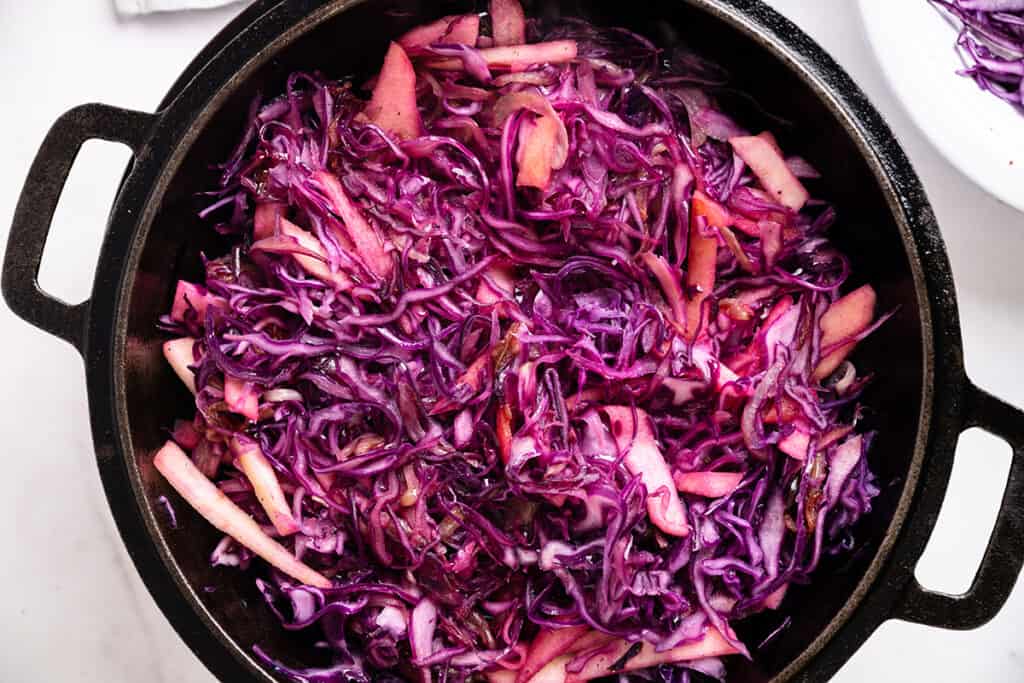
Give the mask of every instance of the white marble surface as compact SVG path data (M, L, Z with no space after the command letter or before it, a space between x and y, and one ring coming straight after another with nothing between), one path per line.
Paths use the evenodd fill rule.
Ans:
M0 380L0 431L6 443L0 489L0 535L7 547L0 565L0 681L69 681L210 683L212 679L164 620L138 579L112 523L93 463L82 363L71 347L23 324L4 307L0 309ZM239 8L119 21L109 0L0 2L0 50L4 163L0 167L0 237L4 238L25 173L48 126L64 109L93 100L149 111L191 57ZM848 69L890 121L923 179L944 230L959 293L968 370L979 384L1020 405L1024 405L1024 373L1017 354L1024 327L1020 262L1024 254L1024 216L988 197L948 165L912 126L886 87L866 45L854 4L845 0L771 0L822 44ZM992 623L970 633L947 632L896 622L887 623L852 657L837 681L1024 681L1024 592L1019 585L1002 612ZM1009 449L985 435L968 434L960 448L953 488L918 575L926 585L956 591L967 586L987 537L1009 461ZM87 296L106 212L127 156L126 150L104 143L89 143L72 175L45 260L43 285L75 302Z

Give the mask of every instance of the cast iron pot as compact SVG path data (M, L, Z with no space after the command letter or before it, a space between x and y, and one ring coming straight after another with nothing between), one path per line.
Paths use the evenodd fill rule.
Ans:
M156 115L91 104L72 109L55 123L32 164L12 225L3 271L3 293L12 310L29 322L70 342L85 358L94 443L103 484L125 544L149 590L180 635L215 674L224 680L283 680L252 657L254 643L293 666L319 663L307 638L281 631L255 591L251 577L207 564L217 534L169 490L152 467L151 457L175 417L191 416L190 397L162 359L156 321L168 308L176 280L199 276L199 250L214 254L227 248L195 216L195 193L212 185L208 163L225 158L241 130L249 102L256 91L279 93L290 70L318 68L332 75L368 75L380 61L390 37L437 16L473 9L471 1L430 3L419 0L261 0L244 12L204 49L174 85ZM586 16L599 23L629 26L666 44L682 38L732 71L736 87L753 94L765 108L796 123L782 145L800 152L824 173L817 194L834 200L841 214L835 240L853 258L857 279L876 284L884 308L900 306L898 314L858 349L857 365L876 373L869 420L880 433L870 459L883 485L871 515L857 529L860 550L822 565L813 586L791 591L783 608L793 623L749 662L731 657L729 681L826 680L880 624L892 618L957 629L975 628L994 616L1008 597L1024 561L1024 415L975 387L965 375L957 310L949 265L934 216L918 179L885 122L843 70L798 28L756 0L650 0L643 2L566 0L528 4L530 14ZM1015 450L1008 483L986 553L969 591L949 596L922 588L912 573L936 519L949 478L958 434L976 425L1007 440ZM40 259L58 197L80 145L93 138L122 142L135 152L112 210L90 300L72 307L44 293L36 283ZM741 625L741 636L755 644L782 618L769 613ZM155 498L167 493L178 509L180 528L173 530Z

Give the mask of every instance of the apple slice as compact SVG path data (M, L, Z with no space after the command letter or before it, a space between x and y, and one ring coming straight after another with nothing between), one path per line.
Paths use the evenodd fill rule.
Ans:
M253 236L256 241L274 235L278 227L278 223L284 212L285 206L283 203L275 202L261 202L256 204L254 215L254 225Z
M771 336L777 336L777 330L774 334L772 328L793 306L793 298L787 295L780 298L767 313L754 338L745 350L738 352L728 359L727 364L742 374L748 374L751 370L762 367L764 361L773 354L768 342Z
M810 443L811 435L809 429L811 428L801 420L797 420L795 428L788 434L778 441L777 446L780 451L792 458L802 461L806 459Z
M700 221L702 217L710 228L725 227L729 221L729 214L721 205L707 197L702 191L696 190L691 203L690 229L687 259L687 286L689 297L687 304L686 327L686 336L691 341L697 338L701 330L705 325L702 304L714 287L718 242L715 236L706 236L701 229Z
M517 679L517 672L509 669L499 669L483 674L489 683L515 683Z
M455 383L456 388L467 385L474 393L481 388L491 361L491 356L490 352L485 352L475 359L459 377ZM458 408L459 404L446 397L442 397L429 412L431 416L442 414Z
M533 187L545 191L549 184L555 160L559 122L549 117L540 117L532 120L524 120L520 127L516 159L518 169L516 177L516 185L520 187Z
M172 432L172 437L174 441L184 448L190 450L195 448L199 444L203 437L196 429L192 421L176 420Z
M783 396L781 400L781 416L777 405L772 405L764 414L762 418L765 424L774 424L780 422L786 423L791 422L802 414L798 404L787 396Z
M789 583L784 583L777 589L770 594L763 600L762 604L765 608L774 610L778 609L784 599L789 587Z
M516 683L564 683L567 675L566 666L571 660L573 654L601 647L615 640L613 636L593 630L586 626L561 629L543 629L531 646L527 658L516 679Z
M351 289L353 283L350 277L341 271L332 272L326 262L327 256L319 239L312 234L300 228L286 219L280 218L280 234L264 238L253 243L251 250L291 255L300 266L309 274L339 290Z
M482 273L480 282L477 288L475 298L480 306L488 306L506 301L513 298L515 282L514 270L511 265L496 263Z
M851 473L863 455L863 437L859 434L851 437L836 448L829 462L829 473L825 486L825 490L828 502L833 505L838 501L844 484Z
M255 442L235 437L231 442L230 446L238 467L245 475L252 486L257 498L277 532L283 536L291 535L299 531L299 524L292 515L292 511L272 465Z
M525 29L525 13L518 0L490 0L490 12L492 24L492 32L496 46L504 46L526 44Z
M572 658L571 655L562 655L550 661L539 671L526 681L526 683L566 683L567 677L566 666Z
M719 233L729 250L733 253L737 260L738 265L745 271L749 273L755 273L756 269L733 231L723 225L718 228Z
M781 148L774 134L770 131L767 130L760 133L756 136L768 143L775 152L780 156L784 156Z
M348 238L373 275L382 279L389 277L393 270L393 261L388 254L383 240L376 230L370 224L345 191L339 179L328 171L319 171L314 176L324 190L332 206L333 211L341 220Z
M196 394L195 375L190 368L195 362L193 349L197 340L191 337L185 337L165 342L162 346L164 356L177 375L192 393Z
M783 244L783 229L781 224L777 222L765 220L758 223L761 228L760 235L760 239L762 247L763 265L766 271L770 271L774 267L777 255L781 251Z
M559 656L569 654L574 644L588 634L592 632L590 627L586 625L561 628L542 628L530 645L525 660L516 677L516 683L525 683L550 662Z
M652 252L645 252L641 257L644 263L654 276L663 292L672 312L675 324L682 326L686 323L686 307L685 296L682 290L681 283L682 276L678 269L670 265L666 260Z
M437 608L429 598L422 598L410 613L408 621L408 628L410 648L414 664L418 661L430 656L433 652L435 647L434 636L438 619Z
M461 44L471 46L475 46L479 38L479 29L480 19L479 15L473 14L465 14L456 16L449 26L447 33L441 38L445 44Z
M597 653L587 659L580 671L576 673L569 673L565 679L566 683L576 683L638 670L646 669L662 665L739 653L714 627L709 626L701 638L659 653L649 641L641 641L641 649L636 655L626 660L621 668L611 669L632 647L633 643L621 639L613 642Z
M811 436L814 431L812 425L799 416L793 420L795 427L791 433L781 439L777 445L782 452L798 460L805 460L809 449ZM849 425L834 428L821 435L817 443L817 451L823 450L847 436L854 428Z
M737 374L717 357L706 340L701 340L693 344L691 352L694 367L700 372L705 381L712 383L716 390L722 390L726 385L736 382L739 378Z
M521 323L513 323L503 338L500 344L478 356L456 380L456 387L463 385L467 386L474 392L479 390L488 376L488 371L492 364L499 367L517 354L521 348L518 335L524 328ZM429 415L435 415L447 412L459 407L457 403L445 397L437 401Z
M647 491L647 507L652 523L667 534L681 537L690 534L684 505L679 497L668 466L655 440L649 417L644 411L633 409L627 406L605 406L601 408L609 420L612 435L620 451L625 451L624 463L629 472L640 477Z
M569 143L567 131L561 119L547 98L542 95L535 87L501 96L495 103L492 113L494 124L498 128L502 127L509 116L523 108L541 117L550 119L550 126L554 128L554 141L544 139L552 144L550 162L551 169L561 169L567 160ZM549 136L551 131L545 131L545 136Z
M855 426L851 425L845 425L843 426L836 427L824 434L819 442L819 450L824 449L839 441L844 438L852 432Z
M691 203L691 207L694 212L705 217L709 226L717 228L731 225L735 222L735 218L728 208L711 198L704 192L700 190L695 190Z
M177 284L171 312L171 319L180 322L184 322L186 313L190 308L195 309L200 321L204 321L206 310L211 298L205 287L181 280Z
M488 67L496 69L513 70L521 69L537 64L570 62L577 57L577 43L573 40L558 40L526 45L499 46L480 49L478 52ZM455 58L430 59L426 64L427 67L440 70L464 70L463 59Z
M511 446L514 433L513 422L513 415L510 406L506 403L502 403L497 407L497 412L495 429L499 455L503 463L507 465L511 457Z
M739 485L743 477L742 473L726 472L676 472L673 477L676 487L680 492L693 494L711 498L719 498L729 494Z
M326 589L332 586L331 581L294 557L289 551L268 536L253 519L227 497L221 490L199 471L186 454L175 443L168 441L158 452L154 458L154 466L177 492L202 516L215 527L281 571L304 584Z
M251 382L247 382L229 375L225 375L224 391L225 401L231 411L242 415L251 421L255 422L259 420L258 409L259 396Z
M476 44L479 34L479 16L474 14L444 16L434 22L416 27L401 36L396 42L407 52L421 50L432 44L462 44L472 46Z
M864 331L873 321L877 296L871 285L864 285L834 302L822 316L820 321L821 337L820 347L823 352L829 348ZM814 381L820 381L832 374L854 349L856 342L851 341L828 352L819 362L813 374Z
M392 42L387 52L370 101L362 112L364 116L384 130L403 140L411 139L420 136L422 124L416 101L416 73L408 56L399 43Z
M758 136L738 136L730 138L729 142L738 156L749 166L764 188L781 204L795 211L799 211L809 199L809 194L787 165L774 140Z

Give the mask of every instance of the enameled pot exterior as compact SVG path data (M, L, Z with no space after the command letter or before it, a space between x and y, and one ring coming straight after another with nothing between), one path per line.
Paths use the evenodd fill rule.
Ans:
M294 664L306 654L300 642L281 635L244 579L210 569L206 561L213 535L196 530L189 541L170 530L151 504L162 485L147 462L165 424L186 401L162 365L153 320L166 306L174 279L194 268L198 250L224 247L211 238L186 239L179 224L195 214L188 195L203 187L190 180L210 157L207 142L241 127L236 111L252 92L299 64L317 65L347 44L359 48L360 57L349 56L344 66L355 73L378 60L388 37L413 24L467 7L467 3L400 3L404 13L384 11L400 5L389 0L350 1L264 0L249 7L204 49L173 87L157 115L93 104L76 108L59 119L44 142L29 173L12 225L3 271L3 292L11 308L27 321L74 344L86 362L93 433L99 468L112 510L129 551L154 598L191 648L222 680L273 680L279 676L253 660L251 646L259 641ZM833 674L880 623L892 617L949 628L972 628L992 617L1006 600L1024 561L1024 415L973 386L965 376L953 283L938 227L916 175L879 114L837 64L797 28L756 0L665 0L625 14L611 2L537 2L534 11L585 14L601 21L633 24L667 40L679 32L709 35L707 50L728 39L757 68L752 90L765 80L797 101L796 116L812 110L821 130L806 134L826 155L817 166L840 154L853 170L834 169L858 194L836 198L856 229L839 237L869 279L881 281L882 300L903 306L891 333L907 368L891 370L889 391L900 404L877 394L877 423L897 464L883 472L884 489L862 552L834 568L835 595L824 595L800 622L752 663L731 663L730 680L821 680ZM969 592L955 597L922 589L912 574L941 506L959 432L977 425L1008 440L1015 450L1007 488L990 544ZM35 281L51 217L79 146L91 137L124 142L135 152L110 217L91 300L71 307L45 294ZM872 367L887 368L885 354L867 344L864 353ZM223 586L212 594L201 590L206 584Z

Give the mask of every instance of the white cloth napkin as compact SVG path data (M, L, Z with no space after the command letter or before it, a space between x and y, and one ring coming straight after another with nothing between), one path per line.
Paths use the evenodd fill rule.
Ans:
M238 0L114 0L117 12L122 15L128 16L158 12L165 12L182 10L215 8L240 1Z

